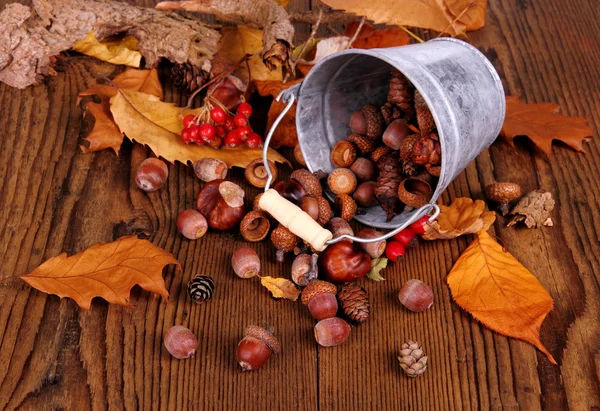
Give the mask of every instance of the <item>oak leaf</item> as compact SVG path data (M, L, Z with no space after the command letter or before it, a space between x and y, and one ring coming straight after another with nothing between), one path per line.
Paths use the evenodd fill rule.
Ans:
M237 64L245 55L252 55L248 58L247 64L243 64L235 71L236 75L247 83L251 80L277 80L281 81L283 77L281 67L271 71L264 63L259 53L263 50L263 32L259 29L252 28L242 25L235 27L223 27L221 32L222 36L218 46L218 54L233 64Z
M129 69L115 77L112 81L112 85L96 85L78 94L78 105L84 97L96 95L100 98L100 103L89 101L84 104L85 115L92 115L95 119L95 123L91 132L84 139L89 143L87 147L83 145L80 146L83 152L87 153L104 149L111 148L118 155L123 138L122 134L114 122L109 103L110 98L117 94L117 87L123 89L138 91L152 95L162 99L163 95L162 87L156 69L148 70L144 70Z
M447 33L454 36L483 27L485 23L485 10L487 6L487 0L383 0L370 2L362 0L323 0L324 3L333 8L342 10L362 16L379 24L420 27Z
M383 29L377 29L369 23L365 23L361 29L352 45L353 48L365 49L394 47L406 45L410 43L410 38L406 32L400 28L394 27ZM352 37L356 32L360 23L359 21L352 21L346 25L344 33L345 36Z
M137 49L137 39L132 36L127 36L117 39L98 41L93 31L90 31L86 37L78 41L72 46L73 50L92 57L114 64L120 64L138 68L142 58L142 54Z
M539 330L547 314L553 307L553 300L545 289L531 273L509 253L502 248L486 231L480 231L475 239L457 260L447 277L447 282L456 303L487 327L504 335L520 339L532 344L545 354L552 363L557 364L553 357L540 341Z
M520 136L526 136L546 154L550 154L552 150L552 141L559 140L578 151L585 152L582 142L592 137L592 131L587 119L580 117L569 117L557 114L559 106L551 103L529 104L521 102L520 95L506 97L506 117L500 135L514 148L514 138Z
M261 284L270 291L274 298L285 298L293 301L297 300L301 292L291 281L284 278L276 278L268 276L260 276Z
M100 297L111 303L132 307L128 302L131 288L136 284L147 291L158 294L167 302L169 294L165 287L162 272L165 266L171 264L180 265L173 255L145 240L139 239L135 236L126 236L110 243L100 243L70 257L63 253L48 260L31 272L20 277L31 286L43 292L74 299L81 308L90 310L92 298Z
M171 103L162 102L156 97L148 94L126 90L121 90L111 99L110 108L115 122L121 131L130 139L150 147L155 154L172 163L179 161L185 164L189 162L193 163L202 158L210 157L221 159L230 167L246 167L252 160L262 157L262 149L252 149L224 147L218 150L211 147L192 144L184 144L180 136L183 127L181 117L190 114L197 114L201 108L182 110ZM269 149L268 156L272 161L289 164L287 160L273 149Z
M425 225L425 232L422 237L425 240L450 239L467 234L473 234L482 230L487 231L497 218L494 211L485 212L485 202L481 200L473 201L471 198L456 198L450 206L446 206L440 205L440 214L434 222Z

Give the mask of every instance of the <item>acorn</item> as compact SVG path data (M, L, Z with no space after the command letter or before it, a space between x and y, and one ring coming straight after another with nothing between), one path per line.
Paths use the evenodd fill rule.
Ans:
M380 159L393 150L389 147L385 146L381 146L377 148L371 153L371 159L374 163L378 163Z
M219 159L213 158L203 158L194 163L193 167L196 175L201 181L208 182L215 180L221 179L225 179L226 175L227 175L228 167L226 163Z
M346 139L350 142L353 143L361 154L368 154L374 151L377 147L377 142L374 140L359 134L352 134Z
M336 167L340 167L345 168L349 167L353 164L356 159L357 155L357 150L353 143L347 140L340 140L333 146L330 152L330 157L331 161Z
M488 185L485 189L485 197L489 200L496 203L497 211L503 216L507 215L509 211L509 203L522 195L520 186L517 183L503 182Z
M271 240L273 244L277 249L276 257L278 262L283 262L284 253L293 251L296 246L298 242L298 237L289 230L283 225L279 225L271 234Z
M337 168L332 171L329 175L327 181L328 186L331 191L335 194L349 194L353 193L356 188L357 184L357 179L353 172L349 169L345 168Z
M235 250L232 255L231 264L234 271L240 278L246 279L254 277L260 273L261 267L260 260L256 251L250 247L245 246Z
M374 163L370 160L366 158L361 157L356 159L352 165L350 166L350 170L354 173L359 182L375 180L377 176L377 169Z
M292 172L290 176L291 179L299 183L302 187L307 195L313 197L322 197L322 188L319 179L312 173L308 170L304 169L297 169Z
M378 258L382 256L386 248L386 240L381 240L374 242L358 243L361 248L372 258ZM370 239L382 236L384 234L371 228L364 228L358 233L358 237L363 238Z
M293 153L296 160L301 166L306 167L306 162L303 156L301 149L300 144L296 144Z
M429 183L421 179L413 177L401 181L398 190L398 196L401 201L407 205L416 208L420 207L428 203L432 195L432 189Z
M441 165L438 165L434 166L429 164L427 165L426 166L426 171L432 176L439 177L441 174Z
M412 154L414 147L421 136L418 134L413 134L406 137L402 142L400 149L400 159L404 161L412 161Z
M272 353L277 354L280 352L280 345L277 339L272 332L258 326L252 325L247 327L244 333L244 337L239 343L236 349L236 359L243 371L250 371L255 370L263 366L269 359Z
M317 221L319 217L319 208L318 201L315 197L305 196L298 202L298 206L312 218Z
M330 204L324 197L319 197L317 198L319 214L317 222L322 226L328 223L332 217L332 212Z
M197 340L194 334L186 327L179 325L175 325L168 330L163 337L165 346L168 352L174 357L178 359L186 359L194 356L197 346Z
M378 202L375 196L375 189L378 184L374 181L367 181L360 184L356 189L352 196L352 197L356 202L358 206L365 207L371 207L377 205Z
M265 239L270 229L270 222L266 214L261 211L250 211L242 220L240 224L240 232L244 239L249 242L258 242Z
M302 303L308 307L310 312L314 319L320 320L333 317L336 315L338 308L338 304L336 296L337 292L337 287L333 284L326 281L314 280L307 285L302 292Z
M303 287L308 285L312 281L316 280L318 276L318 264L317 266L318 257L317 253L312 255L303 253L296 256L292 264L291 275L293 282L299 286Z
M335 206L339 213L341 218L348 221L352 219L355 215L357 210L357 206L353 198L346 194L338 194L335 199Z
M339 217L333 217L327 224L326 228L332 232L334 238L338 237L345 234L353 236L354 234L353 230L350 225L347 221ZM352 240L346 239L342 241L347 241L352 242Z
M406 122L402 120L398 119L389 124L382 136L382 140L385 145L395 150L399 150L401 146L404 139L409 135L413 133Z
M371 139L375 139L381 136L385 123L383 116L378 108L371 104L367 104L360 110L353 113L350 118L350 122L349 126L353 133L365 135Z
M266 184L268 177L267 172L262 159L260 158L252 161L246 166L244 174L245 178L249 183L255 187L260 188L264 188ZM272 173L272 181L275 181L277 177L277 169L274 163L270 159L268 163L270 169Z

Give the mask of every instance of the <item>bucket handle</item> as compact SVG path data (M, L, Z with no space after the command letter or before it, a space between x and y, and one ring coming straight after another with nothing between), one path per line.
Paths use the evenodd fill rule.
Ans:
M389 232L381 236L373 238L362 238L346 234L334 238L331 232L321 226L305 212L291 202L280 196L278 192L270 188L273 178L267 156L269 144L276 128L295 102L296 92L301 84L297 84L282 92L277 96L276 101L283 99L287 104L273 123L265 139L262 158L267 175L267 180L264 190L265 194L259 199L259 207L268 212L283 225L296 235L309 243L316 251L322 251L329 245L347 239L360 243L376 242L390 238L424 216L429 215L429 222L435 220L441 211L436 204L427 204L417 209L406 222Z

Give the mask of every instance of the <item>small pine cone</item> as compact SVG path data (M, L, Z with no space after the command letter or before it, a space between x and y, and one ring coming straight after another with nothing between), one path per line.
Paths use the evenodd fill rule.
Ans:
M390 147L386 146L381 146L377 148L371 153L371 160L376 163L378 163L381 158L393 150Z
M411 161L413 150L415 145L421 136L418 134L414 134L406 137L403 141L400 150L400 159L403 161Z
M423 136L421 136L414 145L410 158L411 161L417 164L424 165L435 166L441 164L441 148L438 137L434 134Z
M344 314L351 320L359 324L362 324L367 321L370 311L368 296L364 289L353 283L348 283L340 289L337 296Z
M377 146L375 141L367 137L357 134L351 134L347 140L353 143L363 155L373 152Z
M427 367L427 357L418 343L409 340L408 343L403 344L402 348L398 357L399 362L401 367L408 377L417 377L423 373L424 373Z
M198 67L186 62L182 64L177 64L172 67L171 74L171 80L174 86L191 94L208 80L209 74Z
M387 100L387 101L396 105L399 109L403 111L404 117L406 120L411 119L414 115L413 100L414 88L411 82L402 74L398 71L394 70L391 77Z
M364 114L366 122L366 136L372 139L376 139L380 137L383 133L385 124L384 119L379 109L375 106L371 104L367 104L361 109Z
M402 168L398 158L398 151L392 151L381 158L377 164L380 171L377 181L375 191L375 196L381 206L386 213L387 219L389 222L392 218L400 213L402 209L402 204L398 196L398 190L401 179Z
M383 116L384 120L388 125L393 121L402 117L402 111L395 105L390 102L386 102L381 108L380 110Z
M199 275L194 278L188 283L188 293L193 301L199 304L211 299L213 295L215 287L215 284L213 280L210 276Z
M421 172L421 168L416 164L409 161L403 161L402 166L402 171L405 177L412 177L419 174Z

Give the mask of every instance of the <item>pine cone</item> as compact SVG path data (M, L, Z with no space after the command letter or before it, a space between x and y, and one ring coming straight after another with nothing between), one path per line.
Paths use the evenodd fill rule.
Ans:
M401 367L408 377L417 377L426 371L427 365L427 357L418 343L409 340L408 343L403 344L400 354L398 358Z
M410 158L411 161L417 164L424 165L435 166L441 164L441 148L438 137L434 134L423 136L421 136L414 145Z
M402 204L397 194L401 177L402 168L398 158L398 151L392 151L381 158L377 164L380 171L375 190L375 196L385 212L387 217L386 221L390 221L392 218L400 213L402 209Z
M195 302L199 304L211 299L214 292L215 286L213 279L209 276L202 275L198 275L188 283L188 293L191 299Z
M208 80L209 74L197 67L189 63L184 63L182 64L177 64L172 67L171 74L171 80L174 86L191 94Z
M408 161L403 161L402 166L402 171L405 177L412 177L419 174L421 170L421 168L416 164L412 162Z
M383 116L384 120L388 125L393 121L402 117L402 111L395 105L390 102L386 102L381 108L380 110Z
M390 82L387 101L397 106L403 113L405 119L410 120L414 115L413 100L414 92L414 88L410 81L402 74L398 71L394 69Z
M369 315L370 309L367 292L362 288L353 283L348 283L340 289L337 296L344 314L351 320L359 324L362 324L367 321Z
M417 122L421 135L429 135L436 127L435 122L431 113L428 107L419 91L415 90L415 95L414 95L416 115Z
M404 161L411 161L412 153L415 145L421 136L417 134L412 135L408 136L403 140L400 150L400 159Z

